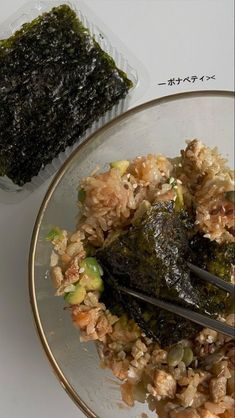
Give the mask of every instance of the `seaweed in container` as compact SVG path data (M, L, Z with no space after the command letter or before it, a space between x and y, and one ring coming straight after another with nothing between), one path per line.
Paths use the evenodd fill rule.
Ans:
M190 246L190 237L192 229L192 223L187 213L183 210L174 211L174 201L167 202L157 202L149 209L138 223L127 231L122 233L118 238L97 252L97 256L104 267L106 274L103 279L107 281L109 289L103 294L105 304L112 309L110 305L110 291L117 304L121 304L123 308L141 327L145 334L166 346L185 338L190 338L196 335L200 327L184 319L165 311L138 301L129 296L124 295L117 292L118 284L124 285L152 296L176 303L215 317L226 309L229 302L225 292L217 290L216 298L210 292L206 291L207 284L200 281L191 275L186 262L188 260L193 260L195 256Z
M0 42L0 175L6 175L16 184L21 186L35 176L43 167L68 146L72 145L86 130L96 120L121 99L125 97L131 87L132 83L122 71L117 68L112 58L104 52L78 19L75 12L68 5L62 5L26 24L10 38Z

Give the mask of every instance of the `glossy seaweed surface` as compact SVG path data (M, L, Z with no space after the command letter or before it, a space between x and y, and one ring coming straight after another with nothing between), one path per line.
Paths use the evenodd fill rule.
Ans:
M204 282L200 281L191 274L187 265L187 260L197 260L201 243L194 241L194 245L190 245L190 233L192 229L192 225L187 213L183 210L179 212L174 211L174 202L159 202L154 204L137 225L131 228L98 252L97 255L104 268L105 291L103 297L105 303L110 309L115 311L116 307L121 305L123 310L137 322L145 333L163 345L167 346L184 338L190 338L197 334L200 327L191 322L176 315L138 301L132 297L121 294L118 290L119 284L138 290L152 296L175 303L214 317L228 309L230 302L227 297L226 292L216 289ZM211 259L211 253L208 252L207 260Z
M39 172L42 167L48 163L68 146L73 144L91 124L121 99L125 97L132 83L123 72L116 67L113 59L106 54L90 35L78 19L74 11L66 4L53 9L27 24L23 25L21 30L15 33L11 38L0 41L0 175L6 175L19 185L23 185Z

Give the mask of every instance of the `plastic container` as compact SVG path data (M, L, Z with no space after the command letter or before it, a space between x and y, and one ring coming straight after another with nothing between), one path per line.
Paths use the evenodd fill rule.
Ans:
M52 176L59 169L62 164L76 147L86 138L109 121L123 112L129 107L130 103L133 104L138 100L146 89L147 85L147 79L144 68L125 46L93 13L82 1L66 1L44 1L28 2L15 13L6 21L0 25L0 39L5 39L9 37L25 23L29 22L38 16L58 5L67 4L75 11L78 17L91 34L100 45L102 49L110 55L114 60L118 68L124 71L133 83L133 87L129 92L126 98L121 100L109 111L92 124L90 128L71 146L66 148L64 152L60 153L52 162L41 169L37 176L33 177L30 182L25 184L21 187L15 184L6 176L0 176L0 189L6 192L0 194L0 201L4 201L3 195L10 194L17 194L20 200L28 195ZM8 196L7 201L18 201L15 195L12 199ZM136 69L136 68L138 68L138 75Z

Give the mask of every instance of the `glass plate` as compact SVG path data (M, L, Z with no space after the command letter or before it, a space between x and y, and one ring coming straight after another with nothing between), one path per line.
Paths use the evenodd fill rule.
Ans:
M185 140L198 138L211 147L217 146L222 154L228 158L230 166L234 166L234 93L207 91L180 94L154 100L130 110L105 126L80 145L64 164L51 184L40 209L36 222L32 239L29 264L29 283L31 303L38 332L45 351L62 385L76 403L89 418L140 418L144 411L149 418L156 417L156 413L148 411L148 406L137 402L134 408L126 407L121 401L119 381L113 377L110 371L101 369L95 343L79 343L79 333L73 325L68 311L64 309L64 298L54 297L54 291L49 276L49 267L51 247L45 240L45 236L53 224L72 231L75 226L78 209L76 204L77 196L77 187L80 180L91 173L97 165L103 170L108 167L108 161L127 159L150 153L162 153L170 157L178 155L180 150L185 147Z

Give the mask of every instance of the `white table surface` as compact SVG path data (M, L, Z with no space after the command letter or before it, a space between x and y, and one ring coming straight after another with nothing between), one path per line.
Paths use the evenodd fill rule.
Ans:
M234 90L234 45L233 0L83 0L98 17L117 34L124 44L135 54L145 67L149 84L138 103L159 96L166 95L185 90L215 89L222 90ZM24 201L16 204L0 203L0 282L1 286L0 299L0 417L16 418L20 417L29 418L53 417L60 418L79 418L84 416L71 401L54 376L36 334L29 303L27 283L27 260L32 229L38 209L48 185L45 184ZM2 0L0 4L0 24L23 4L25 0ZM184 81L169 87L167 80L174 78L186 78L194 75L198 77L215 75L214 79L192 82ZM167 85L157 85L165 81Z

